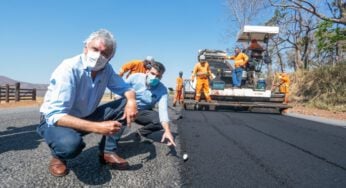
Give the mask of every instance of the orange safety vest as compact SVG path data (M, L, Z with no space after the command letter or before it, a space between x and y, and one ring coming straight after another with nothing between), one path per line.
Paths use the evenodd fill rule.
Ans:
M247 55L241 52L236 56L230 56L227 58L235 61L234 65L235 67L236 68L241 67L246 65L247 62L249 58Z
M280 80L280 92L283 93L288 93L289 91L289 87L290 83L289 76L286 74L280 74L279 78Z
M195 65L192 75L192 81L196 75L197 77L197 78L201 79L205 79L209 78L210 75L211 77L211 73L209 65L206 61L204 65L203 65L199 62Z
M179 76L176 80L176 91L181 91L183 87L183 79L180 77Z

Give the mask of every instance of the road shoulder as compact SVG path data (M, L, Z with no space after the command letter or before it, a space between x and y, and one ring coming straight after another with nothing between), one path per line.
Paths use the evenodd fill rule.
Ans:
M336 126L340 126L346 128L346 121L344 120L331 119L323 117L311 115L301 114L293 112L287 112L289 113L285 113L284 115L293 117L297 118L304 119L317 122L328 124Z

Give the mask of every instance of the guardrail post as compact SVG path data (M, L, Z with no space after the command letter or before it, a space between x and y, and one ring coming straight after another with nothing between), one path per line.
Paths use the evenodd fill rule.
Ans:
M1 89L2 89L0 85L0 104L1 102L1 98L2 94Z
M32 100L35 101L36 101L36 88L32 89Z
M6 84L5 97L6 104L7 103L9 103L9 84Z
M15 85L15 100L16 102L20 101L20 84L18 81Z

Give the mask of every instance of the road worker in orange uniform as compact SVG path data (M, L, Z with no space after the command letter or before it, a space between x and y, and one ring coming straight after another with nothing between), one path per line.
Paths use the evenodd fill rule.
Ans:
M176 80L176 90L174 99L173 104L174 108L175 107L177 102L179 102L179 104L181 104L183 100L182 94L183 86L183 80L182 75L183 77L183 73L181 70L179 73L179 76Z
M288 103L289 91L290 80L288 74L284 72L280 73L282 74L279 74L280 83L279 84L279 89L280 93L284 93L285 94L285 98L283 103L286 104Z
M201 90L203 90L205 97L207 102L211 102L211 98L209 94L209 89L210 91L209 84L209 78L212 79L212 73L211 73L209 65L204 55L200 55L199 57L199 61L195 66L193 70L192 78L191 78L193 83L196 76L197 80L196 87L196 94L195 98L196 102L199 102L200 100L201 94Z
M151 62L152 64L154 62L154 58L150 56L147 56L145 60L134 60L127 63L122 66L119 72L119 76L121 77L125 74L128 73L126 77L127 79L131 74L136 73L146 73L146 70L149 70L151 67Z
M248 48L249 50L253 50L264 51L263 47L259 44L258 43L256 39L252 39L250 44Z
M232 77L233 87L236 88L240 88L241 86L242 77L242 73L245 68L247 63L248 63L249 58L246 54L241 52L240 48L236 48L235 51L235 55L231 56L226 56L226 59L229 59L234 60L234 65L235 69L232 72Z

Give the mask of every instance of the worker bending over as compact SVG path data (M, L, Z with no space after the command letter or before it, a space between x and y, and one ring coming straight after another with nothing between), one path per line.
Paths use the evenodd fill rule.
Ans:
M288 74L284 72L283 71L280 75L279 73L279 78L280 80L279 85L279 89L280 93L284 93L285 95L284 102L282 103L286 104L288 103L289 91L290 80Z
M179 72L179 76L176 80L176 90L174 98L173 105L175 108L177 101L180 105L182 103L183 99L182 95L183 85L183 80L182 75L183 77L183 72L181 71Z
M209 65L204 55L200 55L202 56L199 56L199 61L195 66L193 70L192 78L191 78L193 83L196 76L197 80L196 89L196 94L195 98L196 102L199 102L200 100L201 94L201 90L203 90L205 97L205 98L207 102L211 102L211 98L209 94L209 89L210 91L209 84L209 78L212 79L212 73L211 73Z
M126 73L128 73L126 77L127 79L131 74L136 73L144 73L151 68L151 64L154 62L154 58L150 56L147 56L146 59L142 60L134 60L127 63L122 66L119 72L119 76L121 77Z

